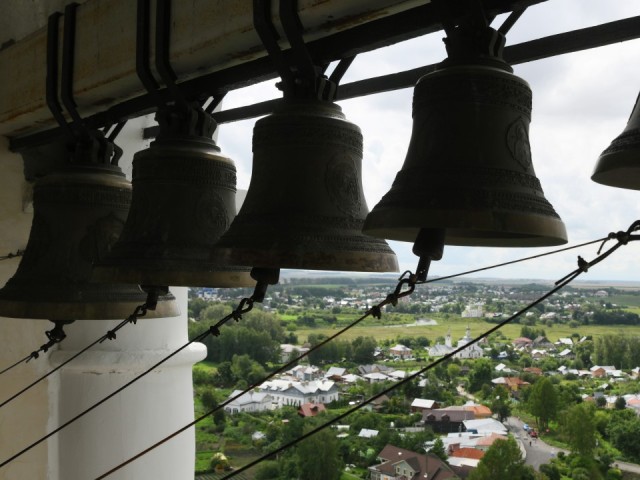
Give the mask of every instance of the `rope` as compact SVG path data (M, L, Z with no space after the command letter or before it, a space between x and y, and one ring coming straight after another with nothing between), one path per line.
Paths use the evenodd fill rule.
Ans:
M580 244L551 251L506 262L484 267L446 276L437 277L423 282L418 282L419 284L436 282L467 275L470 274L488 270L521 262L539 258L550 255L586 246L601 242L605 242L612 238L609 236Z

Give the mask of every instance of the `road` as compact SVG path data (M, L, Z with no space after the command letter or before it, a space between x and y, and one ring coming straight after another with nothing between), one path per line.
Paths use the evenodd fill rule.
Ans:
M551 459L555 457L559 451L563 451L569 453L568 451L551 446L539 439L531 438L523 428L524 423L515 417L509 417L505 423L509 428L510 432L520 440L521 444L524 448L526 456L526 464L533 466L537 471L541 464L549 463Z
M548 445L543 440L531 438L523 429L523 422L515 417L509 417L505 423L508 427L511 433L517 436L526 454L526 464L533 466L538 471L540 464L549 463L551 459L555 457L560 450L568 454L568 450L562 449ZM640 465L631 463L616 461L615 464L622 471L640 474Z

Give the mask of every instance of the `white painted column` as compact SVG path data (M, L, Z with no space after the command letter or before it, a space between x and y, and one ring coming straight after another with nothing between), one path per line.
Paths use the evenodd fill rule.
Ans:
M194 344L148 375L62 431L58 435L59 464L57 477L53 476L49 480L83 480L94 479L192 421L194 417L192 375L192 365L206 356L206 347L201 344ZM116 339L98 345L61 369L56 426L64 423L140 374L187 342L187 288L172 288L181 312L179 317L160 319L140 319L135 325L129 324L118 331ZM190 429L154 451L110 476L115 480L193 480L195 456L195 429ZM53 366L60 363L116 326L122 319L111 321L78 321L64 328L68 337L51 356ZM142 130L153 123L153 116L131 119L115 141L125 152L119 163L130 180L132 156L138 151L148 147L151 141L142 139Z
M206 356L206 348L201 344L193 344L169 361L59 433L58 443L59 455L58 480L92 480L192 421L194 417L191 366ZM187 288L173 288L173 292L179 300L182 316L165 319L140 319L136 325L129 324L119 331L115 340L104 342L62 368L60 378L58 424L64 423L146 370L187 342ZM153 451L113 474L110 478L121 480L138 480L143 479L165 480L193 479L195 452L194 430L190 429ZM120 321L78 321L65 328L68 336L51 358L53 364L61 362L101 336Z
M24 178L22 158L9 152L7 139L0 136L0 256L25 248L30 229L32 217L29 204L30 188ZM54 384L56 380L46 380L0 409L0 461L4 461L28 445L46 434L50 411L52 407L48 391L50 384ZM51 328L51 323L45 320L31 320L0 318L0 370L16 362L46 342L45 331ZM49 448L45 443L0 469L0 480L48 479L49 467ZM45 358L41 356L38 360L23 364L0 376L0 403L4 401L45 373L49 367ZM0 287L16 272L20 258L0 261Z
M92 480L192 421L194 417L193 402L192 365L206 356L206 347L201 344L194 344L129 388L0 470L0 480ZM136 325L130 324L122 328L115 339L96 346L26 393L0 410L0 461L8 458L44 436L149 368L187 342L187 288L172 288L182 313L179 317L159 319L140 319ZM24 179L22 158L9 152L7 139L0 138L0 255L26 247L32 217L29 206L30 188ZM0 377L0 402L99 338L123 320L78 321L65 327L67 338L53 351ZM143 480L192 480L194 473L195 449L194 429L190 429L159 448L109 477L114 479ZM0 370L46 343L45 331L54 326L46 320L10 319L0 318ZM150 123L150 118L131 120L117 141L125 151L121 164L127 174L131 169L131 155L149 144L141 139L142 128ZM0 261L0 287L13 275L20 259Z

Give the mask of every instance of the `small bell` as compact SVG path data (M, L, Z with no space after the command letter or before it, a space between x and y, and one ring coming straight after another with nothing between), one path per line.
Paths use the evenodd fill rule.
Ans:
M600 156L591 178L594 182L610 186L631 189L640 190L640 95L639 95L625 129Z
M224 156L211 138L216 126L212 117L200 108L184 108L170 106L162 109L155 115L161 128L158 136L149 148L135 154L133 162L133 196L131 209L121 236L108 254L97 262L93 278L97 281L116 281L152 285L171 285L219 287L247 287L255 284L249 275L249 269L228 264L211 249L235 217L236 170L232 161Z
M217 246L233 261L258 267L380 272L398 271L396 256L385 242L362 234L361 229L368 210L362 189L361 170L363 144L360 129L346 120L339 106L325 101L298 99L284 99L274 113L256 122L253 137L253 171L246 199L238 215Z
M108 163L111 157L110 146L101 136L78 144L75 162L36 181L33 191L34 215L29 239L22 259L15 274L0 291L0 316L20 318L38 318L60 321L83 319L111 319L126 318L140 305L145 303L147 295L136 286L123 284L90 284L92 263L106 253L119 236L128 212L131 198L131 187L118 166ZM156 310L149 310L146 317L167 317L179 315L179 311L172 295L160 295Z

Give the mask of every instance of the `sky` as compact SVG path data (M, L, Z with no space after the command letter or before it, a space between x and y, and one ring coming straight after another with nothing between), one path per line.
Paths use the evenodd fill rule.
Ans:
M627 229L632 222L640 218L640 192L595 184L590 178L599 155L625 127L640 88L640 39L514 66L514 73L528 82L533 90L533 111L529 134L534 168L547 198L566 225L570 246L606 237L608 233ZM413 87L339 102L348 120L360 126L364 135L363 186L368 206L371 210L388 190L404 160L412 127L411 108ZM528 9L507 35L507 46L546 36L640 15L640 0L549 0ZM442 31L358 56L342 80L342 84L439 62L446 57ZM446 246L442 260L431 265L430 276L450 275L558 249L563 247L526 248L491 248ZM598 244L469 276L557 280L576 268L578 254L588 260L595 258ZM248 189L251 172L251 136L255 119L221 125L217 142L224 153L235 161L238 172L238 189ZM631 243L582 276L583 280L616 280L640 282L640 252L638 244ZM222 109L238 107L281 96L272 80L228 93ZM401 270L415 270L417 259L412 253L410 243L390 241L397 255ZM495 18L492 27L498 28L506 16Z

